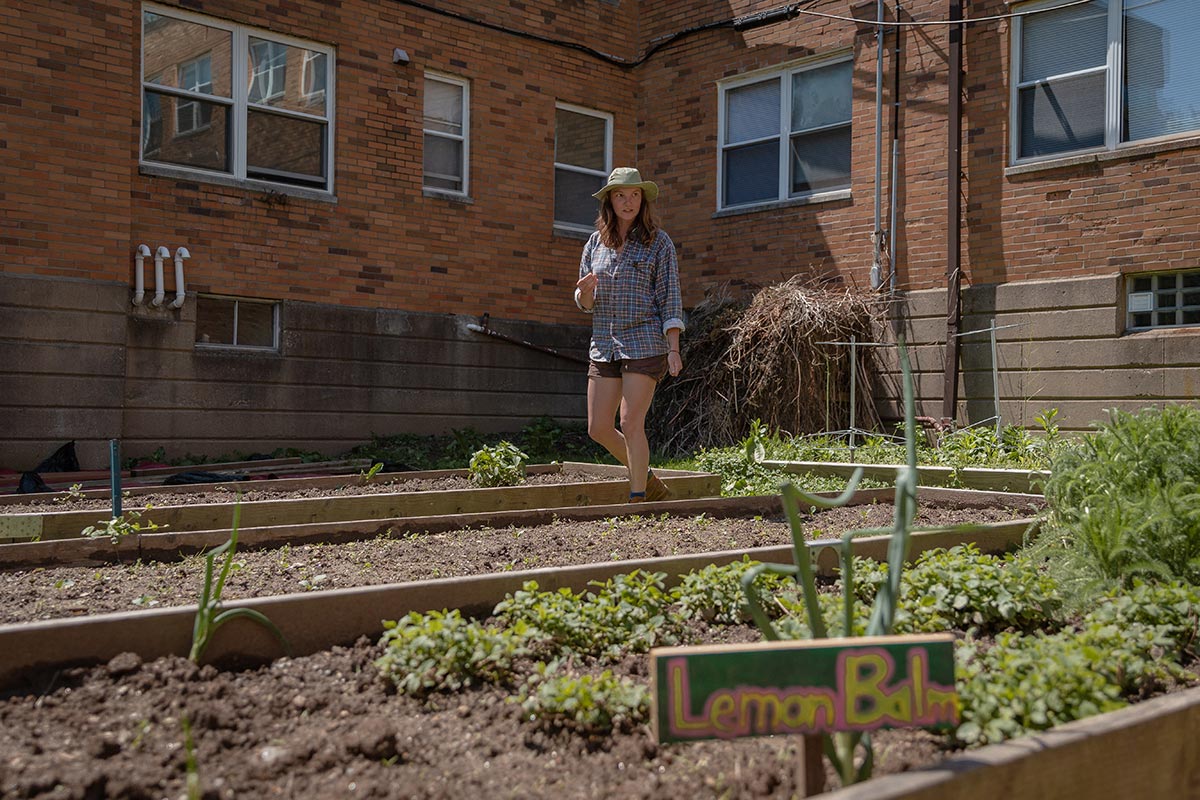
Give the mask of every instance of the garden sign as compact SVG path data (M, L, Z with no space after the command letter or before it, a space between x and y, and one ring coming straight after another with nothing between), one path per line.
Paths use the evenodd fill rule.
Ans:
M954 679L953 634L890 636L763 642L753 644L658 648L651 651L653 722L656 739L661 742L783 734L812 735L842 731L870 731L882 728L915 727L948 727L957 723L958 703Z

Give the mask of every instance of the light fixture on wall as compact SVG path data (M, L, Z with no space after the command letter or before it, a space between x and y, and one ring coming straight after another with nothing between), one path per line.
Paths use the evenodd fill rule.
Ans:
M393 56L393 63L399 65L407 65L410 60L408 53L403 49L398 47L393 50L392 58Z

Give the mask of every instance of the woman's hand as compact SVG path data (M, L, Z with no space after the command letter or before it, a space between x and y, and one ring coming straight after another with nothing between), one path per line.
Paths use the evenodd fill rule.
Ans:
M675 350L671 350L668 354L668 366L669 374L673 377L678 376L682 370L682 360L679 351Z
M594 305L595 299L595 291L598 279L595 273L588 273L577 281L576 287L580 292L580 302L586 308L590 308Z

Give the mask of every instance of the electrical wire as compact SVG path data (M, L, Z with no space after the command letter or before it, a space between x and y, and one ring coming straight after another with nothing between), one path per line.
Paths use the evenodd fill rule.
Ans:
M958 20L894 21L859 18L810 10L819 0L786 4L762 12L700 24L658 37L650 42L647 50L635 59L626 59L574 41L559 39L490 22L458 12L442 9L419 0L392 0L397 3L487 29L554 46L574 50L625 69L632 69L644 63L659 50L682 39L702 32L725 28L738 30L794 20L799 15L850 22L860 25L897 28L908 27L966 25L1023 17L1095 2L1095 0L1071 0L1057 5L1004 14Z

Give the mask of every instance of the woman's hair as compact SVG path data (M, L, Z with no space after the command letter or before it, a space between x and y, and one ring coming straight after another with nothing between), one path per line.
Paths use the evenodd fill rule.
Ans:
M611 200L611 192L608 192L601 203L599 215L596 221L596 227L600 234L601 243L612 250L618 248L623 243L619 233L618 218L612 207ZM630 236L638 240L645 245L650 245L656 237L659 227L652 208L652 203L643 195L641 205L637 216L630 230Z

